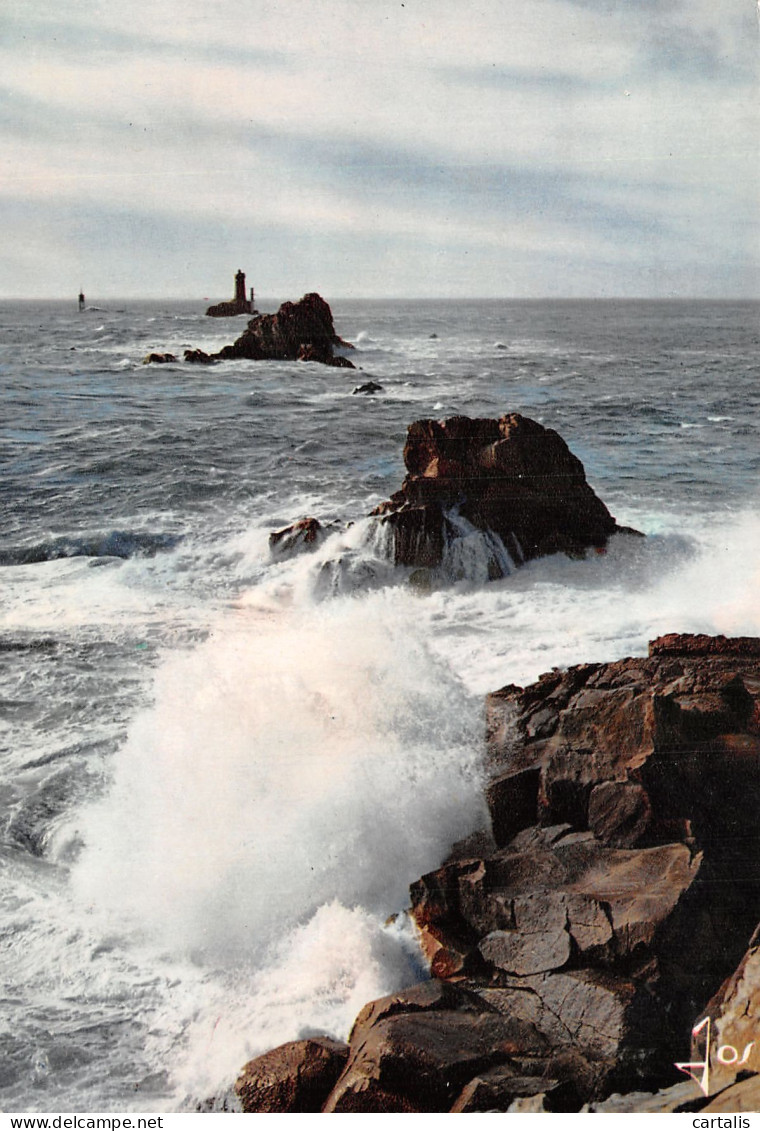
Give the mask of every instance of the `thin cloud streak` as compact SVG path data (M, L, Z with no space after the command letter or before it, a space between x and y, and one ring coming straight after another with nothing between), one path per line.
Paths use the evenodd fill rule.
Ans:
M403 11L384 0L362 5L346 0L211 4L115 5L96 13L74 0L64 15L48 0L27 12L17 4L13 30L0 49L6 92L0 104L0 196L23 226L0 262L0 294L31 293L51 284L39 266L37 230L64 227L57 241L61 289L98 265L82 234L89 209L104 259L118 260L124 294L178 284L204 290L209 248L235 265L249 254L282 293L298 275L292 249L310 244L334 293L441 293L441 262L447 263L451 293L584 293L584 287L622 293L725 293L760 293L760 271L751 237L759 207L757 61L746 39L747 7L739 0L641 1L625 6L564 0L516 0L507 8L491 0L474 11L451 0L409 0ZM186 233L183 271L166 264ZM565 264L566 285L556 291L557 259ZM24 257L23 225L28 224L29 255Z

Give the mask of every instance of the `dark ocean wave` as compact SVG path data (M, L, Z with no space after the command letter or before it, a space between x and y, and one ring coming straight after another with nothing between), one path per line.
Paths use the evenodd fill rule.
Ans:
M182 541L182 536L165 533L133 532L117 530L99 534L57 537L29 546L0 550L0 566L10 566L27 565L73 557L114 557L124 559L136 557L154 557L157 553L172 550Z

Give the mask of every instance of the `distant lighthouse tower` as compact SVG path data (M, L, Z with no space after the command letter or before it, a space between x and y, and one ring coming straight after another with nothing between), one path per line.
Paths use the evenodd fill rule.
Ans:
M256 314L254 303L254 288L250 287L250 300L246 295L246 275L240 268L235 275L235 295L232 301L215 304L207 309L206 314L213 317L228 317L243 314Z
M79 312L85 311L85 297L84 292L80 290L78 297L78 308Z

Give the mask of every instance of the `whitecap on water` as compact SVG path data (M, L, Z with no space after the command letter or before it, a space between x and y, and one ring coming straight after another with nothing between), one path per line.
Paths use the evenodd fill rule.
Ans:
M246 1055L311 1030L343 1036L363 1002L418 978L422 966L410 936L387 931L386 918L407 906L409 883L441 862L452 843L486 822L481 779L481 706L444 662L434 657L407 611L388 591L361 598L340 598L319 606L247 605L227 615L208 641L188 653L169 655L157 673L152 706L135 718L128 740L114 758L112 780L102 799L79 812L71 830L85 845L72 872L72 892L82 906L91 906L105 933L125 934L208 971L208 1004L200 1012L196 985L182 1007L199 1020L182 1046L191 1069L209 1057L205 1079L210 1087L239 1070ZM160 1025L163 1046L184 1022Z

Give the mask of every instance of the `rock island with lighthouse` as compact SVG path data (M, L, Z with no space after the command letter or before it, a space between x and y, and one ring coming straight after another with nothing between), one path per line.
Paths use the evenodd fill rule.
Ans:
M250 297L246 297L246 275L240 268L235 275L235 291L234 298L230 301L223 302L210 306L206 311L206 316L217 317L230 317L245 314L257 315L254 305L254 288L250 287Z

